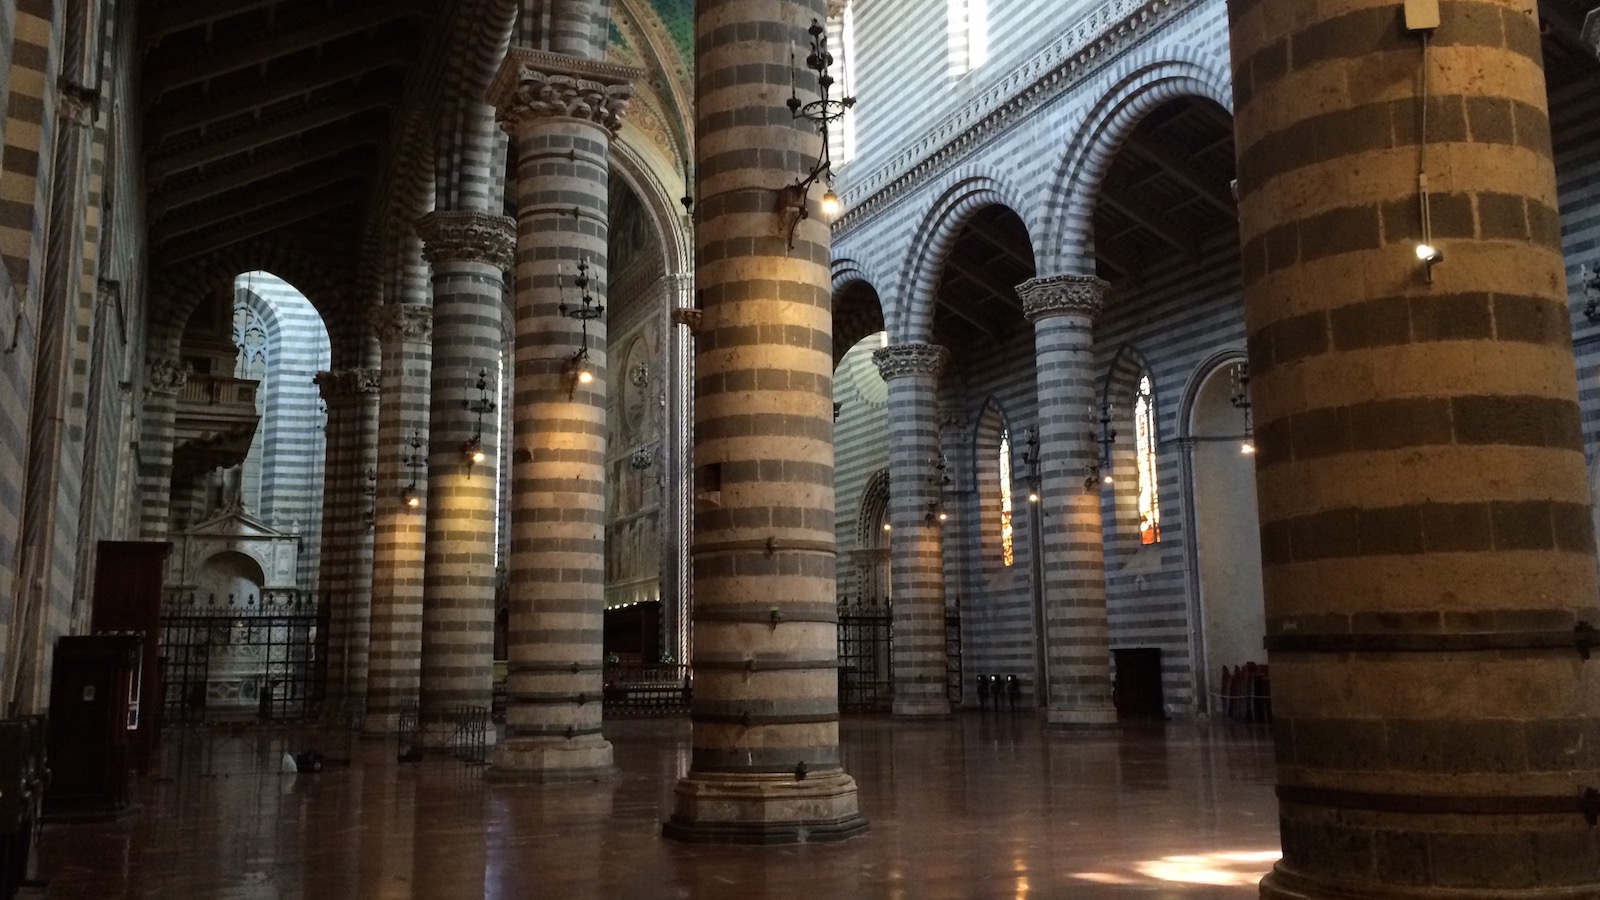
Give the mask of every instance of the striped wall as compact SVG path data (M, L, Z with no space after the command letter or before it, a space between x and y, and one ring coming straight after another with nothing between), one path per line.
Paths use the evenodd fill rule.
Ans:
M331 365L330 339L316 308L294 286L269 272L242 273L234 280L235 300L267 327L265 358L261 378L258 407L261 417L245 466L246 501L251 513L279 531L303 535L296 582L305 589L314 591L320 564L323 481L327 438L324 428L326 418L313 378Z
M133 498L132 433L138 422L130 401L139 390L144 292L139 282L144 247L138 169L123 162L135 158L139 140L122 110L136 107L132 42L100 42L92 36L125 34L135 12L131 3L26 3L8 4L0 16L0 141L0 254L7 268L0 290L0 523L0 700L23 712L41 708L47 696L50 652L56 637L87 628L97 541L131 537Z
M1583 313L1587 298L1580 267L1586 266L1591 275L1600 269L1600 98L1588 83L1559 86L1549 92L1554 155L1560 207L1563 248L1566 261L1583 428L1592 485L1596 484L1596 462L1600 457L1600 322L1591 322ZM1593 298L1600 303L1600 289Z
M834 259L869 260L894 339L925 339L927 309L944 249L933 230L953 208L967 215L988 202L1009 206L1025 222L1043 267L1065 255L1046 235L1066 236L1078 225L1060 219L1073 204L1053 195L1076 139L1089 153L1102 99L1183 71L1208 96L1226 69L1226 34L1222 3L1168 4L1159 26L1142 26L1071 67L1022 114L984 123L976 140L930 127L920 134L902 118L862 115L862 161L848 168L839 188L853 208L835 228ZM1192 705L1190 590L1183 506L1188 500L1178 448L1179 399L1195 368L1216 349L1242 344L1236 250L1224 239L1200 260L1146 272L1141 283L1113 285L1094 335L1095 381L1103 394L1119 354L1130 347L1150 366L1157 397L1163 540L1152 548L1139 547L1131 483L1103 489L1110 647L1161 647L1167 707L1186 712ZM1039 645L1035 582L1034 510L1027 501L1026 438L1037 417L1033 327L1019 316L993 340L958 345L944 381L952 426L945 437L954 475L945 556L947 598L963 615L963 662L969 703L976 697L970 680L978 673L1017 674L1033 698ZM863 56L857 92L869 96L874 79L898 84L927 82L930 55L943 48L942 37L899 42L888 38L891 19L920 37L945 13L944 4L890 4L858 11L859 41L897 47L873 63ZM848 401L838 422L838 531L843 551L866 478L879 463L883 412L857 420ZM993 45L1013 48L991 59L1004 91L1022 95L1031 80L1045 75L1018 42L997 34ZM1011 435L1014 563L1007 568L1000 559L999 435L1005 428ZM1140 4L1112 3L1074 24L1078 5L1034 12L1033 27L1045 16L1060 23L1057 38L1116 28L1104 11L1133 12ZM926 147L925 162L912 175L884 179L885 161ZM972 83L946 88L954 103L976 108L1000 96ZM835 398L848 400L849 359L840 365ZM1005 28L1024 12L1002 3ZM1131 412L1118 433L1131 450Z

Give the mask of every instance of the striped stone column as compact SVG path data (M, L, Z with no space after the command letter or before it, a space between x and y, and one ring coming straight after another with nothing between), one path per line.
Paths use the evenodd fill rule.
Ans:
M463 449L477 433L478 416L465 407L479 398L476 382L480 372L489 372L491 397L497 395L496 375L500 366L504 277L514 250L513 224L508 218L475 211L438 210L423 217L416 226L433 270L433 322L427 467L423 623L419 686L420 742L433 746L450 739L455 709L466 706L489 708L492 698L493 662L495 517L498 440L490 414L480 436L486 459L472 464Z
M158 357L147 360L145 389L138 458L139 520L140 539L150 541L166 540L169 534L172 473L176 436L176 413L178 396L187 382L189 368L178 357Z
M1429 48L1402 28L1399 4L1237 0L1231 4L1241 235L1283 858L1261 889L1270 898L1568 898L1600 896L1600 794L1600 663L1588 650L1600 610L1536 9L1532 0L1446 1ZM1425 210L1442 262L1419 261Z
M1045 713L1048 724L1074 726L1108 725L1116 722L1112 700L1100 485L1091 469L1098 460L1094 426L1093 321L1102 309L1106 282L1089 274L1034 278L1016 287L1027 317L1035 326L1040 497L1035 513L1041 515L1042 594L1045 623Z
M381 342L382 366L375 491L371 499L373 518L373 554L369 652L364 732L379 734L394 732L402 706L417 700L421 647L423 596L424 519L427 479L420 470L416 488L421 501L418 508L409 508L403 495L412 482L413 470L407 463L414 435L428 435L432 308L422 304L393 304L374 308L371 320Z
M373 543L365 513L365 475L373 446L375 421L367 419L378 397L382 374L379 369L354 368L319 372L313 377L327 411L322 520L323 547L319 560L319 610L326 624L324 693L322 707L324 715L337 718L352 713L351 705L364 703L370 611L370 549Z
M938 435L937 406L938 377L950 359L947 349L926 343L905 342L874 351L873 359L888 387L889 432L890 524L893 655L893 714L909 716L945 715L950 712L946 679L946 646L944 622L943 515L943 482Z
M797 182L820 151L820 138L810 124L793 121L785 105L791 89L790 53L804 51L808 24L823 17L822 2L702 0L695 5L697 98L696 291L702 310L695 355L693 698L692 767L677 786L675 808L663 834L674 839L760 843L837 839L861 833L868 825L858 809L856 784L841 766L838 740L832 389L832 336L829 229L809 197L810 217L797 221L777 207L781 190Z
M612 749L601 730L604 592L605 458L607 377L604 318L582 321L562 315L560 307L581 308L584 289L576 284L579 262L585 264L592 303L604 305L608 224L608 153L637 70L516 47L508 55L490 90L515 147L518 193L518 233L515 290L515 341L516 403L513 419L511 556L509 562L507 706L505 740L494 752L490 777L506 780L558 780L600 777L612 772ZM578 366L586 366L592 380L579 381Z

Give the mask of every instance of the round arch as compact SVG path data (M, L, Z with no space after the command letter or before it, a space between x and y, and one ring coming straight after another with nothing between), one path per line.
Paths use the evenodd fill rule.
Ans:
M1198 709L1218 712L1213 700L1226 683L1212 680L1223 670L1265 660L1260 650L1265 633L1264 600L1261 576L1259 513L1252 456L1241 452L1240 440L1245 436L1246 417L1233 404L1232 369L1246 361L1242 349L1229 349L1214 353L1193 370L1179 408L1179 429L1186 439L1184 525L1192 540L1186 541L1191 619L1190 639Z
M1107 77L1099 99L1088 111L1069 142L1057 173L1049 186L1042 230L1044 254L1038 256L1040 274L1094 273L1095 269L1093 215L1101 184L1116 153L1145 115L1168 101L1190 96L1210 100L1232 112L1230 76L1202 52L1190 50L1171 56L1151 49L1130 56Z
M611 163L613 174L621 179L643 203L649 217L651 228L662 250L664 272L670 275L692 271L693 254L686 229L680 226L683 211L678 200L671 197L671 189L657 174L658 166L654 165L629 138L629 132L625 130L611 144Z
M974 169L965 168L955 173L951 183L941 192L913 234L910 251L903 268L902 282L906 303L903 310L892 304L884 312L892 342L925 341L931 337L934 300L945 261L964 227L975 213L990 206L1002 206L1014 213L1023 223L1034 246L1035 260L1039 258L1036 236L1040 232L1029 219L1026 206L1012 187Z
M833 262L832 297L833 319L833 363L836 370L847 352L863 339L878 332L886 330L885 312L877 286L880 282L870 272L868 266L851 259L841 259Z
M230 247L183 264L161 278L153 300L154 314L148 346L153 358L173 358L178 356L189 319L207 292L225 284L231 288L235 276L248 271L267 271L291 284L310 300L326 324L338 320L339 303L351 279L322 255L299 243L278 238L265 238ZM360 316L351 311L348 317L360 320ZM339 343L334 341L335 354L340 351ZM335 328L329 327L330 338L334 337Z

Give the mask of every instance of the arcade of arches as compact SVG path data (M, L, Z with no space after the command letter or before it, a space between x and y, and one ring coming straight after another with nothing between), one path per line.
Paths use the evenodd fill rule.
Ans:
M1071 896L1136 889L1291 898L1600 898L1600 678L1590 652L1600 617L1594 508L1600 423L1600 14L1582 0L827 0L10 0L0 5L0 258L0 692L0 839L27 859L31 717L49 714L56 814L137 799L178 830L51 824L27 872L58 880L45 896L514 896L762 896L805 896L807 884L867 885L860 896ZM348 750L268 839L241 823L274 794L278 756L313 743ZM291 871L307 823L468 850L390 876L376 837L311 844L334 867ZM150 834L181 842L266 840L265 873L222 851L174 870ZM697 856L681 845L836 842L837 856ZM1163 791L1168 827L1113 829L1137 791ZM521 854L571 827L607 837L542 862ZM183 792L199 767L258 787ZM888 846L926 840L939 827L928 867ZM462 753L484 764L465 777L439 762ZM0 857L0 900L24 870Z

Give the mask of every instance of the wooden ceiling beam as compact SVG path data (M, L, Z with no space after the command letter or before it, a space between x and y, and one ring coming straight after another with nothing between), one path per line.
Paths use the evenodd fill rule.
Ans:
M241 169L216 171L196 182L171 190L162 191L151 196L147 205L150 215L158 220L181 208L304 168L315 169L311 164L359 146L365 142L345 136L340 140L324 140L313 146L294 153L268 158ZM329 164L342 171L349 170L346 177L371 174L372 160L363 157Z
M379 70L402 64L414 54L413 48L403 43L395 43L368 54L352 55L323 62L295 73L263 79L242 90L227 91L163 109L153 109L146 119L145 136L150 146L155 146L177 134L268 106Z
M1099 201L1107 204L1163 241L1193 259L1198 257L1199 242L1191 234L1168 221L1163 215L1150 209L1141 201L1120 191L1112 185L1102 184L1099 194Z
M307 172L286 173L288 177L280 177L257 183L249 189L230 193L216 202L161 221L156 227L163 241L207 228L242 215L252 215L275 206L327 190L354 179L363 178L371 174L370 161L351 160Z
M203 57L152 70L143 84L151 101L158 101L165 92L236 71L253 67L352 35L370 31L397 19L420 14L420 0L383 0L383 2L363 4L340 15L294 30L266 36L236 45L221 47Z
M159 267L167 267L179 262L208 254L327 214L344 206L359 204L366 200L367 188L363 185L317 195L287 206L280 210L246 218L228 227L199 233L186 240L164 246L156 255Z
M206 140L181 152L150 158L148 173L155 184L176 173L211 163L276 142L300 133L331 125L372 109L391 106L395 100L391 92L385 89L370 89L362 93L280 119L262 122L257 126L214 140Z
M282 0L231 0L225 3L214 0L169 0L161 4L149 4L152 8L147 15L141 17L139 25L140 36L147 46L152 46L168 35L191 28L214 23L276 5Z
M958 258L954 253L946 261L946 265L955 271L959 275L976 284L1005 303L1008 307L1020 309L1021 305L1016 293L1015 285L1006 285L987 270L975 267Z
M1197 194L1202 201L1233 218L1237 219L1237 209L1227 185L1218 186L1195 166L1188 157L1174 152L1166 146L1153 141L1132 141L1126 146L1141 157L1162 167L1166 174Z
M989 324L976 318L965 310L959 305L943 298L942 291L935 301L937 307L943 309L952 316L961 320L991 340L995 338L995 332Z

